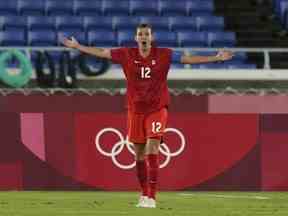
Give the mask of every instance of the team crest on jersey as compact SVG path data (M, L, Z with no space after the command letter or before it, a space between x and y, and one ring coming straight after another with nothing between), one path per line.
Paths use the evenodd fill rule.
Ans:
M152 60L152 65L155 65L156 63L156 61L154 60Z

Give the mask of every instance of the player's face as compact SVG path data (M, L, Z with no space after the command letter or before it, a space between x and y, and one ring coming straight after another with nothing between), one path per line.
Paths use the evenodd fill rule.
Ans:
M151 28L138 28L136 34L135 40L137 41L139 47L147 47L148 45L150 46L153 40L153 36L152 33Z

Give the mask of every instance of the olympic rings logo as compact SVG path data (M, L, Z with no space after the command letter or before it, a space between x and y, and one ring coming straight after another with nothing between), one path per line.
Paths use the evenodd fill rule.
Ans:
M136 164L135 160L132 164L125 165L120 163L117 159L117 156L121 153L125 146L131 154L135 155L135 153L133 149L133 145L130 141L129 143L128 137L124 138L124 137L120 131L114 128L104 128L98 132L95 138L95 142L96 148L101 154L107 157L111 157L113 164L120 168L121 169L125 169L125 170L134 168ZM162 168L166 167L172 158L177 156L181 154L183 151L185 147L186 143L185 138L182 132L179 130L175 128L166 128L164 133L170 132L175 133L180 139L180 147L177 151L173 152L171 152L171 151L166 143L162 143L160 146L160 153L164 155L166 157L164 161L160 164L160 168ZM100 143L100 139L103 134L108 132L113 133L117 135L119 137L119 141L114 144L110 152L104 151Z

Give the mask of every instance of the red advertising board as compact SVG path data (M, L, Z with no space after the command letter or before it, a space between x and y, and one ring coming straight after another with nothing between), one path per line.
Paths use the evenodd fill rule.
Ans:
M116 190L134 190L138 188L137 180L135 174L133 148L126 138L126 116L124 108L124 96L120 95L114 96L102 94L90 96L86 95L66 96L61 95L49 96L36 95L29 96L17 95L0 97L0 141L0 170L3 175L0 178L0 189L39 189L93 189ZM169 119L164 142L161 146L160 160L161 164L160 175L160 190L166 190L190 189L195 190L288 190L287 154L288 150L288 119L287 96L225 96L209 95L197 96L186 94L173 97L169 109Z

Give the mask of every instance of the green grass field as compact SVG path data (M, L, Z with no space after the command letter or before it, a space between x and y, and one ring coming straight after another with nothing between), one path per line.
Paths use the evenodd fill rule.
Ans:
M42 216L50 215L57 216L82 216L80 215L107 216L127 215L136 216L191 216L191 215L204 216L210 215L217 216L224 216L265 215L269 216L274 215L279 215L288 216L288 193L282 192L255 192L251 193L243 192L161 192L158 197L158 205L156 209L150 209L136 208L135 205L139 194L131 192L33 192L12 192L0 192L0 216L35 216L33 215Z

